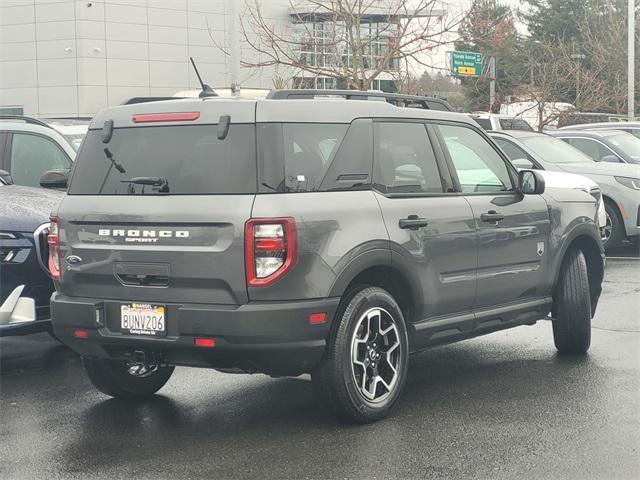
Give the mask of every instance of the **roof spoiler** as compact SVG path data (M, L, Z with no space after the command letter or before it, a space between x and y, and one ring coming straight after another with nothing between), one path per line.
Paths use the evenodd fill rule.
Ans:
M145 103L160 101L173 100L179 100L187 97L163 97L157 96L159 97L133 97L125 101L120 105L127 105Z

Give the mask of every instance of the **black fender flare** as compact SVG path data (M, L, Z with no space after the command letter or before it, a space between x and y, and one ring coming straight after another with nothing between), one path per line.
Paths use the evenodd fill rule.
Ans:
M411 291L411 295L414 301L414 308L419 309L424 303L420 279L414 265L406 258L391 250L387 244L387 248L375 248L367 250L356 255L336 269L336 278L329 292L329 296L336 297L342 296L351 282L360 274L367 269L374 267L387 267L395 271L404 278Z

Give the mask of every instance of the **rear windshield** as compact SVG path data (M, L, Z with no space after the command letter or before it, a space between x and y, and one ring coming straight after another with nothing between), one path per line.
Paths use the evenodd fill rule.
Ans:
M226 139L218 140L217 125L133 127L115 129L109 143L102 143L102 130L92 130L88 132L75 163L69 194L86 195L229 194L255 193L257 189L255 142L255 125L236 124L230 126Z

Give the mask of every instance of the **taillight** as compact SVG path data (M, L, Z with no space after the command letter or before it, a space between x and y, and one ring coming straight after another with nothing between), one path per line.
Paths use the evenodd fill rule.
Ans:
M294 219L289 217L283 218L262 218L248 220L245 227L245 257L247 280L248 286L268 286L283 276L295 263L297 259L297 233Z
M48 267L51 275L54 280L59 280L61 271L60 264L60 252L59 229L59 221L58 217L50 217L50 229L47 237L47 241L49 248Z

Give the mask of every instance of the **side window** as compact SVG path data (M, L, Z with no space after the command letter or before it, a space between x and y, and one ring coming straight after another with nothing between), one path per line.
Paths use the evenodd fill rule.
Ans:
M352 190L370 188L371 183L372 157L372 120L359 119L353 121L323 179L320 190L324 191L331 190Z
M566 138L565 141L571 145L584 153L596 161L601 161L605 156L615 155L612 151L597 141L586 138Z
M4 164L4 157L7 139L7 133L4 132L0 132L0 169L4 169L6 168Z
M513 190L513 185L509 170L505 162L487 140L471 128L451 125L437 125L443 138L450 157L457 173L461 188L464 193L488 193L509 191Z
M443 193L443 185L436 161L435 155L424 124L418 123L398 123L382 122L374 124L374 135L376 139L374 166L374 185L381 191L387 193Z
M302 192L317 191L328 168L331 163L348 128L346 124L282 124L283 138L285 181L285 189L289 191Z
M507 156L511 161L520 159L524 159L528 160L530 159L528 154L518 146L508 140L501 138L494 138L494 140Z
M12 137L10 162L11 174L15 184L38 187L40 178L43 173L49 170L70 168L71 162L59 146L49 139L38 135L18 133L14 133Z

